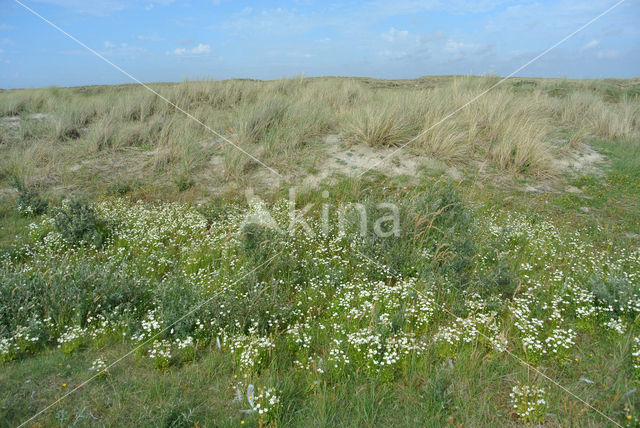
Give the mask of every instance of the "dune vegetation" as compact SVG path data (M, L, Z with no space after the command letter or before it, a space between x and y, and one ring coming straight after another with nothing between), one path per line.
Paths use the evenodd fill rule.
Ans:
M243 80L150 85L153 89L221 135L216 135L142 86L27 89L0 92L0 391L0 425L53 426L527 426L637 426L640 422L640 114L639 80L510 79L483 94L501 79L486 77L431 77L397 81L337 78L297 78L266 82Z
M625 139L639 134L638 84L633 81L589 81L541 79L517 79L506 81L437 126L437 122L498 82L498 77L473 77L427 78L408 81L384 81L334 78L314 79L297 78L266 82L243 80L150 85L156 92L203 123L199 123L141 86L59 88L15 90L0 92L0 116L20 119L2 133L2 171L23 180L27 185L43 188L81 186L104 192L111 185L117 187L120 181L134 180L138 186L145 186L150 199L157 192L166 194L168 187L195 187L196 195L216 193L230 181L240 186L261 181L254 176L261 166L256 159L278 172L290 182L324 166L320 142L325 135L337 134L344 143L368 145L375 148L407 146L406 151L450 162L486 162L489 167L513 174L546 175L558 173L554 161L570 146L586 138ZM229 144L219 136L226 137L242 150ZM220 133L214 136L203 124Z

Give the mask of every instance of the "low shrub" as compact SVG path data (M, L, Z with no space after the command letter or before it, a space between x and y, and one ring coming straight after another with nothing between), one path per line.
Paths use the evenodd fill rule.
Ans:
M56 230L66 242L72 245L83 245L87 244L99 247L104 241L108 235L108 231L106 223L100 219L91 205L83 199L79 198L75 198L63 201L62 205L54 210L53 215L53 223Z
M48 202L42 197L38 191L32 188L27 188L20 180L15 180L14 184L18 191L18 196L15 203L16 210L23 216L36 216L46 213L48 206Z
M596 299L596 302L602 307L612 309L614 313L621 314L628 310L633 303L639 293L638 287L634 285L632 281L626 278L616 276L604 277L601 275L593 275L588 278L587 285L588 289L592 292Z

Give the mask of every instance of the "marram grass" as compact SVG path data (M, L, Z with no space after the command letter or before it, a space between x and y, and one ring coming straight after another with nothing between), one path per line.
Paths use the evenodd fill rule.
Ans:
M323 78L298 78L267 82L243 80L225 81L188 81L177 84L153 84L153 89L266 164L290 178L304 176L309 168L324 168L328 155L319 149L325 136L335 134L346 144L366 144L377 149L401 146L411 141L406 151L460 165L483 161L508 174L548 175L557 173L554 160L562 156L565 143L560 143L567 134L571 145L587 143L593 138L618 139L637 138L639 110L634 81L568 81L549 79L510 79L465 107L468 102L497 81L490 77L452 77L390 82L361 79ZM48 188L67 183L83 184L75 172L83 168L103 181L114 181L114 174L105 173L126 162L126 171L153 185L174 181L176 176L189 175L198 181L206 179L221 182L231 179L242 182L256 174L259 164L145 89L134 86L10 90L0 93L0 116L5 118L20 117L19 125L2 130L3 154L0 164L3 170L14 170L26 182ZM205 151L193 149L198 145L205 146Z

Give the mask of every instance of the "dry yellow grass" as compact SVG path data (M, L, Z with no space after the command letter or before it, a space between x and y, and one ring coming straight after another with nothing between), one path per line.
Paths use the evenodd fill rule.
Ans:
M547 174L551 172L559 136L575 146L591 138L626 139L638 136L640 112L637 81L586 81L539 79L516 79L507 81L442 123L441 119L498 81L496 76L478 77L425 78L409 81L379 81L368 79L327 78L307 79L302 77L266 82L244 80L183 82L178 84L153 84L155 90L268 165L290 176L304 172L321 160L319 145L325 134L339 134L345 142L390 148L412 142L405 150L451 162L487 161L498 169L511 173ZM4 179L16 174L28 182L45 183L77 182L79 177L103 181L130 174L148 182L170 182L176 177L198 176L202 171L222 182L230 178L238 180L253 172L258 164L238 150L220 141L203 127L145 89L134 85L107 87L55 88L3 91L0 95L0 118L4 117L0 154L0 166ZM110 163L121 171L78 174L85 162L109 159L117 154L120 161ZM21 117L20 128L7 129L5 118L17 115ZM45 118L32 118L35 113L45 114Z

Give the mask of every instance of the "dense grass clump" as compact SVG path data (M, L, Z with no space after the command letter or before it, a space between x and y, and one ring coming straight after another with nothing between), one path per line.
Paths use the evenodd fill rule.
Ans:
M450 184L437 183L426 191L403 195L402 200L393 195L387 200L365 200L361 206L349 208L347 233L355 236L363 230L369 231L362 236L360 251L365 255L387 266L397 273L406 276L419 276L427 278L435 271L442 273L452 271L457 281L465 282L466 273L471 266L471 259L475 254L473 237L467 233L472 227L473 214ZM367 214L367 227L362 230L361 213ZM396 211L398 220L394 225L393 215Z
M110 88L57 88L5 91L0 94L4 155L0 160L3 169L19 171L22 179L49 188L61 183L85 184L91 180L95 190L103 191L113 179L113 168L134 175L161 194L173 186L172 195L184 191L170 183L188 175L199 185L192 194L204 193L211 182L231 180L239 185L261 178L261 162L291 178L325 166L334 149L323 146L323 137L336 134L345 145L366 145L378 152L407 145L405 150L423 158L436 158L454 165L469 166L483 161L502 173L514 175L547 176L558 173L555 160L595 138L627 140L637 138L640 124L637 98L632 95L637 82L571 81L548 79L512 79L483 94L496 81L495 76L431 78L392 82L367 79L298 78L267 82L240 80L219 82L205 81L152 85L153 89L196 118L196 122L142 87L127 86Z

